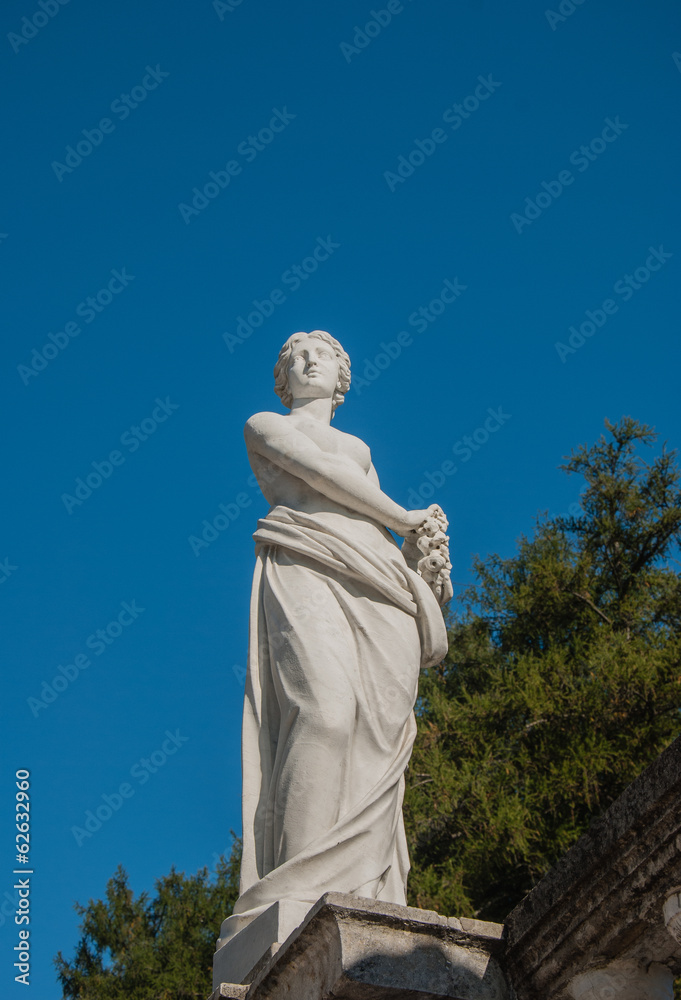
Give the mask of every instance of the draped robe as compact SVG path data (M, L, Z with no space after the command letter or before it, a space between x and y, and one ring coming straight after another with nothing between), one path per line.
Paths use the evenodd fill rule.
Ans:
M409 863L402 813L404 777L416 730L413 711L420 668L439 662L447 650L447 637L440 609L428 585L406 563L390 532L359 514L332 512L308 513L277 505L259 523L255 534L257 559L251 598L249 658L244 707L242 746L243 778L243 851L240 892L233 916L224 921L218 948L276 900L313 904L327 891L337 891L404 904Z

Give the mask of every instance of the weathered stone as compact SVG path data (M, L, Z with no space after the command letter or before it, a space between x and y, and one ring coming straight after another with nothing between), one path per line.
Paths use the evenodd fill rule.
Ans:
M553 997L635 997L639 1000L670 996L669 983L681 973L681 944L666 927L667 921L676 926L673 896L681 882L681 736L634 782L507 918L508 940L506 967L520 1000L549 1000ZM629 970L631 991L606 992L607 976L623 975L623 969ZM589 974L601 991L589 993Z
M245 1000L249 987L248 985L240 985L225 983L213 992L208 1000Z
M652 964L647 967L641 963L623 961L610 963L606 968L597 969L578 975L568 985L568 996L574 1000L639 1000L673 1000L673 975L666 966Z
M330 892L316 904L301 925L248 987L224 984L213 995L212 1000L320 1000L331 997L336 1000L511 1000L513 994L508 988L498 960L503 948L502 925L469 920L468 931L457 918L445 918L436 913Z

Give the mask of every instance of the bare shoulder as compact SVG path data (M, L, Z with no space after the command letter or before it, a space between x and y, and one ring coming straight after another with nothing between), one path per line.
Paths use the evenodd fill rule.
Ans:
M265 411L255 414L249 418L244 427L244 434L247 440L261 439L270 437L271 435L281 433L285 428L286 416L275 412Z

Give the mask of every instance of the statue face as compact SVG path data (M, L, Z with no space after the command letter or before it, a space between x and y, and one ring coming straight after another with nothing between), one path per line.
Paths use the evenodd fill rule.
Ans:
M332 398L337 387L339 372L339 361L332 346L317 338L309 337L300 341L294 346L289 360L288 373L289 390L293 399L320 398Z

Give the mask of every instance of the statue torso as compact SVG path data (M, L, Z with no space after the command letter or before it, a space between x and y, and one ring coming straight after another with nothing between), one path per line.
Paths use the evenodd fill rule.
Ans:
M346 508L324 496L304 481L279 467L261 455L249 450L249 460L261 490L271 506L281 505L311 513L326 511L347 514L351 513ZM294 426L296 430L305 434L323 451L338 458L339 463L352 465L368 476L372 471L372 480L377 483L371 464L370 449L361 439L309 418L292 414L288 416L281 416L281 420Z

